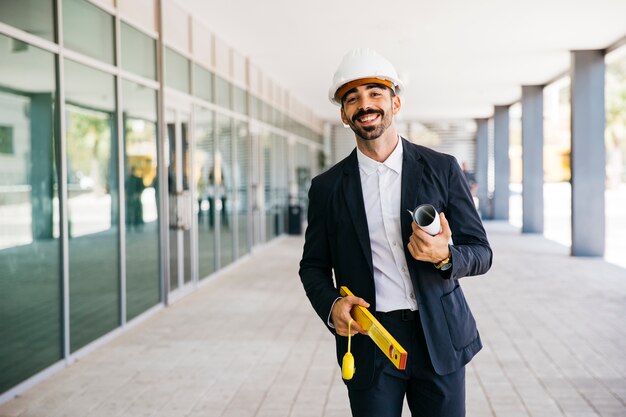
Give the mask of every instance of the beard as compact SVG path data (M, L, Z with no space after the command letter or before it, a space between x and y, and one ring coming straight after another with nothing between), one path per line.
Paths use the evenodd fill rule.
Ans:
M374 109L362 110L356 113L353 117L348 120L349 125L356 135L365 140L374 140L380 137L392 123L392 110L391 108L386 112L380 109ZM377 124L369 126L360 126L357 121L361 117L368 114L380 114L380 119Z

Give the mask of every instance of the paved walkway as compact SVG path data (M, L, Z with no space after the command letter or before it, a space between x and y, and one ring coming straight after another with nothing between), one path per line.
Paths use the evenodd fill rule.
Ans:
M320 322L305 298L296 272L303 238L287 237L265 247L171 307L164 309L94 352L26 392L23 396L0 406L0 417L253 417L332 417L349 416L347 396L335 362L333 339ZM485 347L467 369L468 417L549 417L626 416L626 270L598 259L570 258L566 248L538 236L520 235L506 224L490 223L487 230L495 252L494 266L487 276L463 279L462 283L479 326Z

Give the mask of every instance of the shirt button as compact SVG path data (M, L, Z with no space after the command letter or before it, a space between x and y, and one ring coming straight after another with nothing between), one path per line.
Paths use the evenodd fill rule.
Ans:
M410 296L411 299L415 300L415 294L413 293L411 293Z
M397 242L394 241L393 244L393 246L397 246Z
M406 272L406 268L404 267L403 266L401 270L403 271L401 272Z

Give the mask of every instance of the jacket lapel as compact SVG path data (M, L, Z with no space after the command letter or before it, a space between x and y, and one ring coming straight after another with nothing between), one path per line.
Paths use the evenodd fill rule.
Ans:
M411 145L408 141L402 138L403 150L403 160L401 186L401 214L400 212L402 236L406 252L408 253L406 246L412 233L412 229L411 225L412 219L407 210L413 211L416 208L421 187L421 184L424 168L421 158L415 147Z
M358 162L355 149L350 156L344 168L343 189L345 200L352 222L356 231L361 248L368 263L369 268L373 277L373 269L372 256L366 215L363 198Z

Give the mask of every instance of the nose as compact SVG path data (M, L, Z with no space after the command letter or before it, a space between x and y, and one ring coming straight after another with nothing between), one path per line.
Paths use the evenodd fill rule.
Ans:
M369 109L373 107L372 106L371 101L369 97L365 96L366 97L361 97L359 101L358 111L364 111Z

